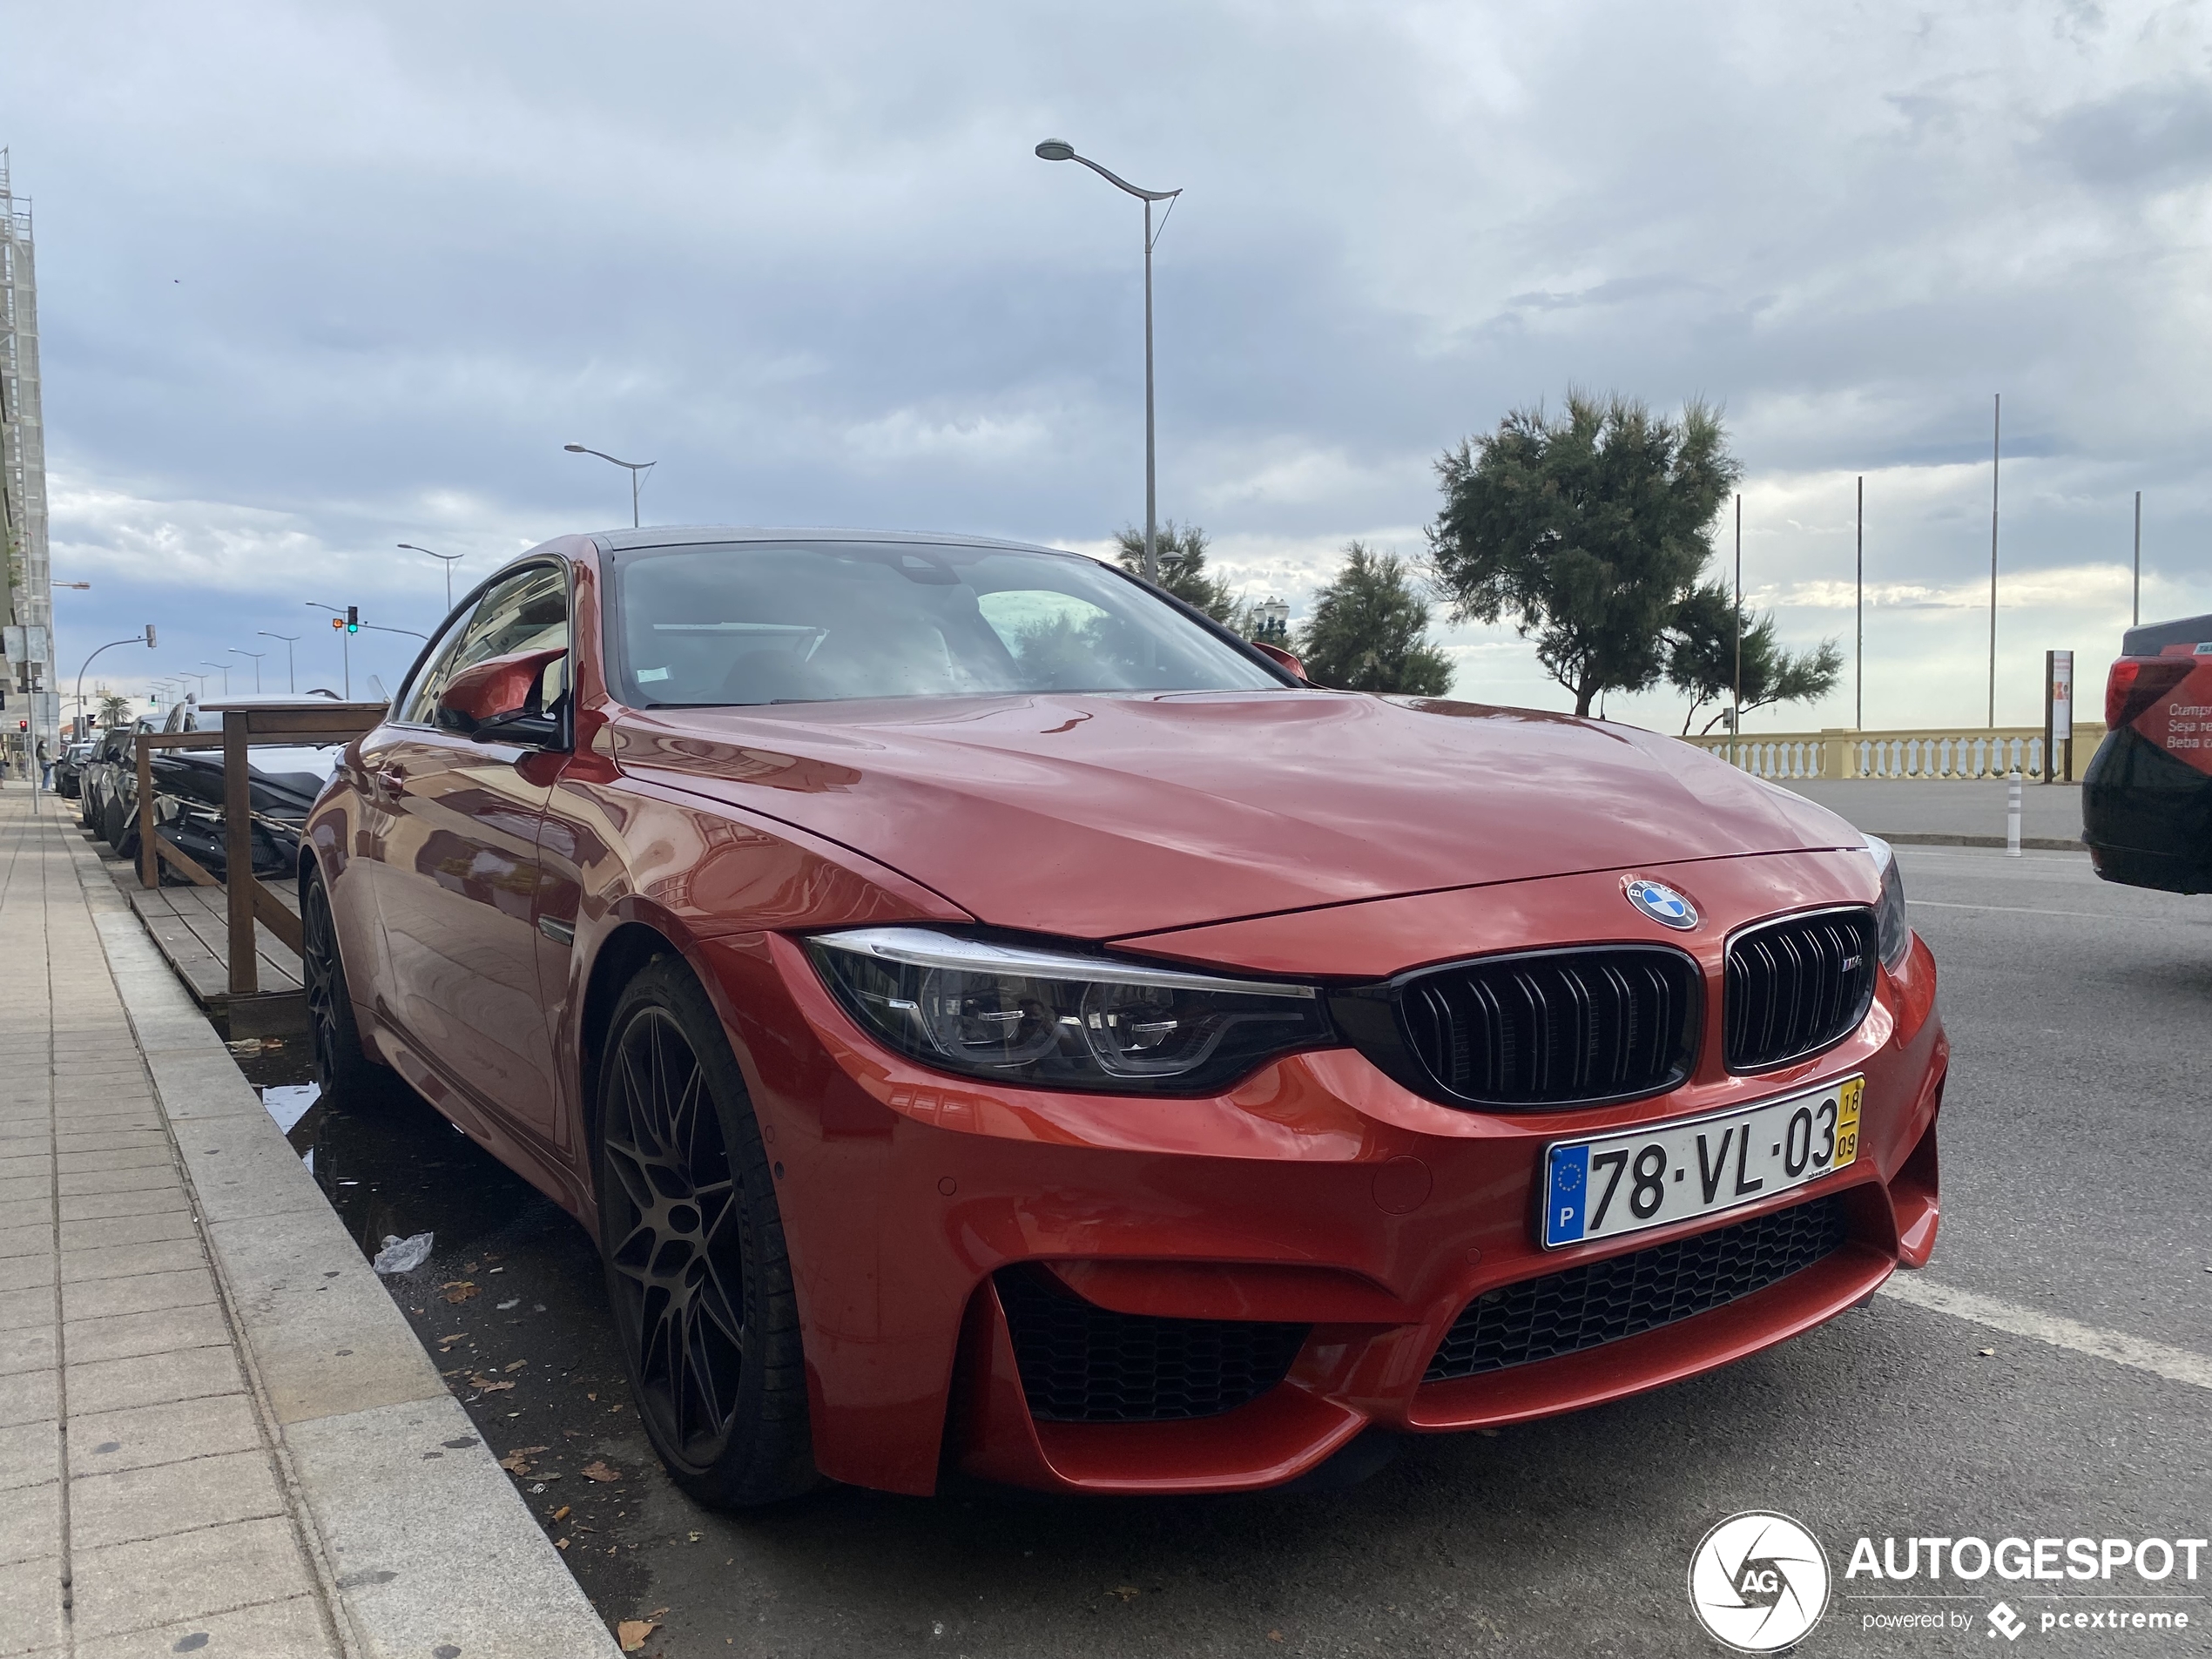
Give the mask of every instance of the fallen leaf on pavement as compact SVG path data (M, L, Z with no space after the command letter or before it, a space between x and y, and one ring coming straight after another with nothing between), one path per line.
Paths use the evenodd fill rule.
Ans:
M1126 1586L1117 1586L1109 1592L1122 1600L1125 1604L1134 1600L1141 1592L1136 1587Z
M514 1448L513 1454L524 1456L534 1455L543 1453L549 1449L546 1446L530 1446Z
M448 1283L441 1287L444 1292L444 1300L449 1304L458 1304L478 1294L478 1290L473 1282L464 1280Z
M484 1392L497 1392L512 1390L516 1385L510 1381L496 1380L477 1373L471 1375L469 1380L472 1386Z
M555 1547L558 1549L565 1550L569 1548L570 1540L564 1536L555 1541Z
M499 1466L511 1474L520 1476L529 1474L531 1467L522 1453L517 1451L498 1460Z
M502 1368L503 1372L512 1372L525 1367L529 1361L518 1359L505 1366Z
M588 1479L599 1483L610 1483L619 1480L622 1477L619 1471L610 1467L603 1460L595 1460L584 1466L580 1472Z

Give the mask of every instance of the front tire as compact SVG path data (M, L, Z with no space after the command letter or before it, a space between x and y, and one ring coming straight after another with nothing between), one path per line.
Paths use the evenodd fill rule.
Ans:
M368 1058L361 1041L326 884L319 868L311 873L302 894L302 979L314 1048L314 1078L326 1095L359 1099L389 1082L393 1074Z
M658 958L629 983L614 1011L599 1072L597 1177L601 1247L614 1319L640 1416L671 1479L698 1501L720 1508L748 1507L796 1497L817 1485L806 1412L804 1359L789 1264L771 1169L745 1085L712 1004L679 957Z

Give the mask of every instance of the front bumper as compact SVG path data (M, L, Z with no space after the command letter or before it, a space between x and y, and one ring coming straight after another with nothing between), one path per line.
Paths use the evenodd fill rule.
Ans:
M1426 1433L1518 1421L1630 1395L1725 1364L1816 1325L1867 1298L1897 1265L1925 1263L1937 1229L1935 1135L1948 1048L1933 1010L1934 965L1919 942L1854 1035L1810 1062L1752 1078L1721 1073L1711 1032L1692 1081L1669 1095L1610 1108L1504 1116L1458 1110L1413 1096L1348 1049L1298 1055L1263 1069L1227 1096L1204 1100L1134 1099L1003 1089L925 1070L872 1044L833 1002L796 944L777 935L744 935L701 944L710 983L733 1030L776 1173L805 1332L816 1459L825 1474L855 1484L926 1494L946 1467L1033 1488L1100 1493L1215 1492L1272 1486L1313 1468L1369 1426ZM1534 1184L1542 1145L1554 1139L1744 1104L1855 1071L1866 1076L1860 1156L1854 1167L1771 1202L1601 1244L1545 1252L1534 1240ZM1844 1216L1843 1242L1801 1270L1711 1310L1576 1352L1466 1377L1425 1381L1440 1344L1477 1296L1827 1198ZM1171 1420L1058 1421L1033 1409L1008 1310L1008 1271L1136 1320L1250 1322L1304 1327L1282 1381L1226 1411Z

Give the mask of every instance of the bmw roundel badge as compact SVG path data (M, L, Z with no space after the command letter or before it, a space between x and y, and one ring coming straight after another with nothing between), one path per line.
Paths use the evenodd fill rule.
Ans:
M1627 882L1624 891L1628 900L1642 914L1665 927L1677 930L1694 929L1701 921L1696 907L1685 895L1663 884L1641 878Z

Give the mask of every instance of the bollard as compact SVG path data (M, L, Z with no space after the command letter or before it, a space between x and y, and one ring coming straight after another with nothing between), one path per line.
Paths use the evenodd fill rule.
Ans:
M2022 774L2017 768L2007 773L2008 797L2006 826L2006 855L2014 858L2021 856L2022 804Z

